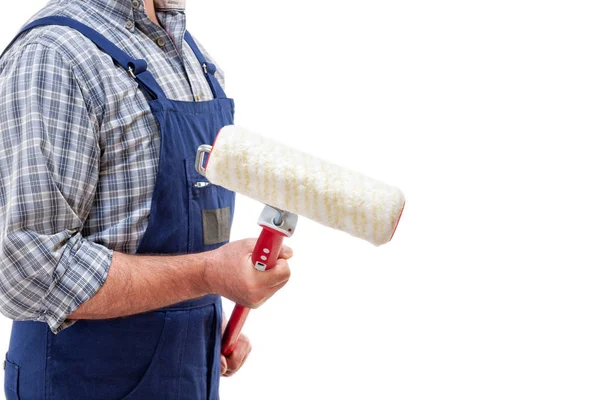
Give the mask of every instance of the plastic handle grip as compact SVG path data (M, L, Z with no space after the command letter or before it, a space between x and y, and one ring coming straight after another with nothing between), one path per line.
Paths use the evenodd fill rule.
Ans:
M252 262L255 267L260 270L267 270L273 267L278 259L282 243L285 235L275 230L263 226L261 234L260 234L252 254ZM221 347L221 353L228 357L234 350L236 345L244 323L248 315L250 308L236 304L230 318L227 326L224 332Z

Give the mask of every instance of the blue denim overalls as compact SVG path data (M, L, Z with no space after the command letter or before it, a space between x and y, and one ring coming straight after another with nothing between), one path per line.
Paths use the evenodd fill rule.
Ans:
M5 368L5 390L7 399L105 400L116 399L217 399L220 372L221 302L220 296L212 295L135 316L105 320L82 320L55 335L44 322L14 321ZM215 99L198 103L168 100L150 72L144 60L133 59L96 31L70 18L54 16L42 18L26 26L21 33L40 25L62 25L76 29L104 51L136 81L149 99L149 106L160 128L160 161L153 194L148 227L137 250L138 253L189 253L211 250L227 243L234 209L234 193L209 183L195 169L196 148L201 144L212 144L217 133L223 126L233 124L234 104L226 96L214 75L215 66L207 62L187 32L185 38L199 60Z

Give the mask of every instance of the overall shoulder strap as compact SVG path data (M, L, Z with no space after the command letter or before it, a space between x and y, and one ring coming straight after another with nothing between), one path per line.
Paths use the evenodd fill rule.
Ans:
M20 35L29 30L39 26L48 25L55 25L66 26L76 30L94 43L99 48L113 58L114 61L128 72L148 94L152 99L163 98L166 96L152 75L147 69L147 64L145 60L141 59L134 59L97 31L82 23L71 18L60 16L50 16L38 19L23 27L17 35L4 51L0 57L7 51Z
M214 64L208 62L202 54L199 48L189 32L186 31L184 38L193 51L201 65L204 71L205 76L211 88L212 93L214 98L225 98L227 97L223 89L218 81L215 76L216 68Z

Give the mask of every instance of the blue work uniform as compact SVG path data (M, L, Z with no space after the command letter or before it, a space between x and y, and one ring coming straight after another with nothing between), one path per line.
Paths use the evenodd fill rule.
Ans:
M5 391L7 399L61 399L155 399L176 400L217 399L220 373L221 299L215 294L134 316L103 320L82 320L55 335L51 332L46 323L34 321L14 321L5 365ZM207 62L190 35L186 33L185 38L202 66L213 95L214 100L199 102L176 101L168 99L142 59L134 59L92 28L70 18L56 16L42 18L27 25L19 34L41 25L63 25L77 30L110 56L136 82L147 97L149 106L159 126L161 143L158 171L153 192L148 226L136 253L169 254L195 253L215 249L227 242L234 210L234 192L209 183L195 169L196 148L201 144L212 144L222 126L233 124L234 104L226 95L214 75L215 66Z

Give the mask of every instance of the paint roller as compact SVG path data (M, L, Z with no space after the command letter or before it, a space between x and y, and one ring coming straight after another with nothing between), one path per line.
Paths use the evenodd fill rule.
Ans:
M343 168L237 126L229 125L221 129L212 145L203 144L197 149L196 169L212 183L252 198L266 204L257 222L262 229L252 255L252 262L255 268L261 271L267 270L275 265L284 238L294 234L299 214L332 228L343 231L378 246L390 241L395 231L404 207L405 199L400 190L354 171ZM222 353L227 356L232 353L250 309L236 304L223 336Z

